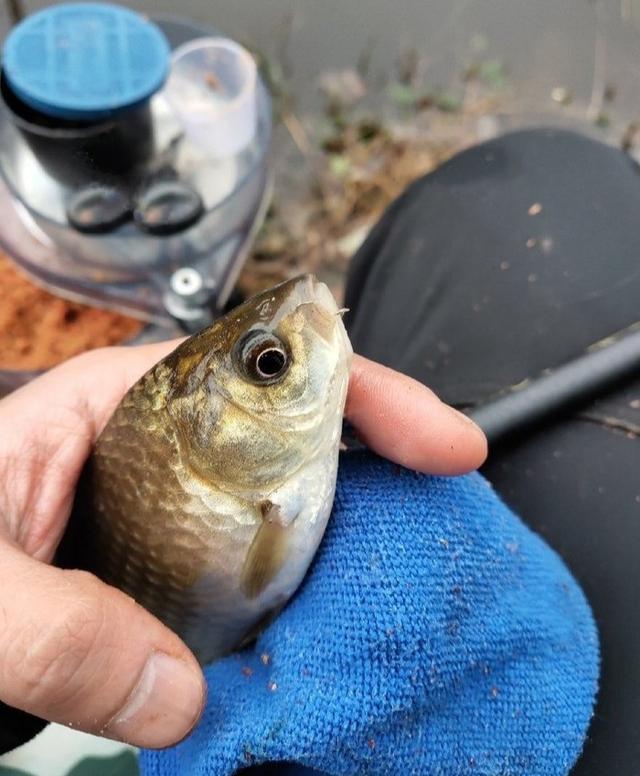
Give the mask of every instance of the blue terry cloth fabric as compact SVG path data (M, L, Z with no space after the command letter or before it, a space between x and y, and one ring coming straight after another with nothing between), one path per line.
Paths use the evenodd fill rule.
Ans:
M384 775L467 776L560 776L567 773L582 749L598 683L598 641L592 615L582 592L557 555L508 510L479 475L448 479L418 475L363 452L342 455L334 512L318 555L299 593L253 647L208 667L209 701L201 723L187 740L169 751L143 753L141 770L150 776L223 776L266 761L299 763L334 776Z

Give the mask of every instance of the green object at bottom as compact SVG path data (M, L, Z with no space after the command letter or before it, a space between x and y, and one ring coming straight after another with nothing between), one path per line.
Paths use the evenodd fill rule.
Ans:
M22 770L0 766L0 776L32 776L27 772Z
M97 757L86 758L76 765L66 776L139 776L139 770L137 756L131 751L125 751L114 757L103 758Z
M137 756L133 751L125 751L113 757L90 757L82 760L68 772L67 776L139 776L139 770ZM22 770L0 766L0 776L33 776L29 772Z

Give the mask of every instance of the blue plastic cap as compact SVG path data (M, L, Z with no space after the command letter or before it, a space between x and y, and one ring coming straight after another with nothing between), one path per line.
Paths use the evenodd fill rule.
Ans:
M104 3L69 3L52 7L30 15L13 29L6 41L3 56L3 72L8 85L23 102L44 114L58 118L84 120L99 120L144 102L161 88L168 74L170 61L170 46L159 28L138 14L122 7Z

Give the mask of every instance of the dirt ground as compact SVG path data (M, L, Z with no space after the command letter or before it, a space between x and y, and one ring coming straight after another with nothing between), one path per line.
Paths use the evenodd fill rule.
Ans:
M365 74L356 70L328 71L319 77L318 86L324 98L320 116L299 117L273 67L263 67L275 98L277 124L274 141L275 183L273 201L250 258L240 278L240 289L247 295L302 272L313 272L328 283L338 298L342 296L345 274L349 261L385 208L412 180L431 171L462 148L497 134L498 124L495 115L509 95L508 81L499 61L480 62L463 73L458 84L450 90L430 92L418 86L418 62L409 52L399 64L397 76L372 96Z
M383 86L370 84L365 61L356 68L321 73L316 84L323 98L317 115L300 116L287 89L287 80L278 64L262 60L262 69L274 97L276 126L273 159L275 174L274 198L264 225L239 281L243 294L254 293L302 272L313 272L326 282L340 300L349 261L385 208L414 179L429 172L463 148L493 137L511 125L518 87L510 81L508 70L501 61L483 57L481 50L464 65L448 88L430 89L422 79L420 56L411 49L398 58L396 70ZM613 128L611 117L615 112L616 89L605 82L592 105L581 105L568 88L558 85L547 96L556 124L577 124L632 151L637 144L640 131L636 124Z

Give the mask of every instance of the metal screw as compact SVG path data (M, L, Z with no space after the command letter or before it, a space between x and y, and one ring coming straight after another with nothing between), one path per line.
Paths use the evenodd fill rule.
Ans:
M191 267L184 267L175 271L170 278L170 287L172 291L184 301L193 304L200 304L207 300L208 293L202 276L199 271Z
M174 272L169 279L169 289L164 298L165 306L171 315L178 320L187 331L193 332L210 324L214 318L208 305L212 292L206 285L201 273L197 269L190 267L182 267Z

